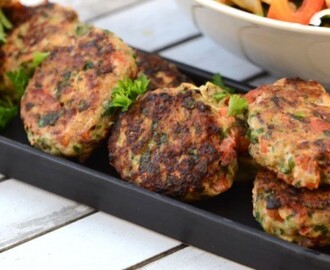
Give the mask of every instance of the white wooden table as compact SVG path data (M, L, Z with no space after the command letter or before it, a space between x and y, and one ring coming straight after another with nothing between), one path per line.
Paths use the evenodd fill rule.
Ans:
M94 209L26 184L21 181L2 175L0 183L0 269L111 269L247 269L243 266L193 247L187 246L179 242ZM83 20L114 32L130 45L152 52L157 52L166 57L234 79L252 84L258 84L275 80L259 68L239 59L218 47L207 38L203 37L193 24L183 14L176 4L175 0L76 0L72 1L59 0L55 2L73 6L78 12Z

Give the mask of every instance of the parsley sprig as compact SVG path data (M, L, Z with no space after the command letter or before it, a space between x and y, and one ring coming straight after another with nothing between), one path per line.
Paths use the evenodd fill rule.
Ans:
M6 74L13 84L15 92L13 97L4 96L0 97L0 130L6 127L11 120L18 114L19 108L19 101L22 96L29 81L32 77L36 68L45 60L48 55L48 53L35 52L34 55L33 60L30 62L20 66L17 70L11 71Z
M3 98L5 99L0 99L0 130L1 130L6 127L9 122L18 114L18 106L13 104L13 102L8 98Z
M110 112L114 108L120 108L123 112L127 111L130 105L136 100L139 95L141 95L147 91L149 83L149 81L146 76L143 74L135 80L131 80L129 77L121 81L119 81L117 86L112 90L111 97L111 101L108 103L106 112Z
M212 78L212 83L218 86L221 90L221 91L216 92L213 96L214 99L218 102L219 102L225 99L225 98L229 98L231 95L231 94L235 93L235 89L232 88L224 84L223 79L220 74L215 74Z
M214 99L218 102L222 101L225 99L229 99L228 104L228 115L235 116L244 113L248 106L248 102L247 101L243 96L237 94L233 94L235 93L235 89L228 86L224 83L222 78L220 74L215 74L212 79L212 83L220 87L220 91L216 92L213 96Z
M12 24L11 23L7 18L3 12L1 8L0 11L0 44L6 42L6 30L8 30L12 28Z
M15 98L20 99L20 98L23 94L28 83L30 78L25 70L21 67L20 68L14 71L10 71L6 73L7 77L9 78L13 85L15 89Z
M236 92L236 90L234 88L230 87L225 84L221 75L217 73L218 74L215 74L212 78L212 83L218 86L224 90L229 94L232 94Z
M243 96L236 94L235 94L230 97L228 107L228 115L232 115L233 116L244 113L248 106L248 102L247 101Z
M16 98L19 100L22 96L23 95L29 81L32 77L36 68L41 65L42 62L48 57L49 53L47 52L35 52L33 55L33 59L31 62L23 64L17 69L6 73L7 77L9 78L13 85L16 93Z

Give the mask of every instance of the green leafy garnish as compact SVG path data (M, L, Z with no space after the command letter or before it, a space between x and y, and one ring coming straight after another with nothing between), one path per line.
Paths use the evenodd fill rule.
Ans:
M42 64L44 60L48 57L50 53L48 52L37 52L39 51L35 52L34 51L33 60L29 67L32 71L33 74L34 72L34 70Z
M247 100L243 97L237 94L235 94L230 97L228 108L228 115L230 115L234 116L242 113L247 109L248 105L248 104Z
M216 93L213 95L213 98L218 102L224 99L225 98L229 97L231 95L225 91L221 91Z
M47 52L35 52L33 56L33 60L30 62L20 66L17 70L7 72L6 74L12 83L15 89L17 98L20 99L24 93L25 90L29 81L32 77L36 68L41 65L42 62L48 57L49 53Z
M7 72L6 75L9 78L13 85L15 90L14 97L9 97L5 96L0 98L0 130L6 127L9 122L18 114L19 108L19 102L26 88L29 81L33 75L35 70L46 58L50 54L46 53L35 52L34 55L33 60L30 62L20 66L17 70Z
M20 67L20 68L14 71L10 71L6 74L14 86L16 92L16 96L19 100L21 96L22 97L23 94L28 83L30 78L26 73L24 69Z
M145 75L141 75L140 77L135 80L134 81L129 78L127 78L123 80L118 82L118 86L113 89L112 92L111 96L111 100L108 105L106 111L109 111L109 109L116 108L121 108L122 111L127 111L130 105L136 100L138 96L146 92L148 88L149 82L149 81Z
M218 102L219 102L230 97L234 92L235 94L235 89L232 88L226 85L225 84L220 74L215 74L212 78L212 83L216 85L220 88L220 91L216 92L213 96L214 99Z
M211 82L216 85L223 89L224 90L228 93L232 94L235 93L235 89L230 87L224 84L223 79L220 74L216 73L218 74L216 74L212 77L212 81Z
M6 127L9 122L18 114L18 106L13 104L9 98L7 99L0 100L0 130L1 130Z
M6 17L1 8L0 11L0 43L3 42L3 43L6 42L6 30L8 30L12 28L12 24L11 23Z

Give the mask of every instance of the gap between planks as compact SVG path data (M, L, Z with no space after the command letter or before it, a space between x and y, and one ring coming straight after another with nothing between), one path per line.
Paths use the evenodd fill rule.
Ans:
M202 34L200 33L193 35L182 39L167 45L157 49L153 51L150 52L152 53L156 53L158 54L163 51L169 49L173 48L177 46L193 40L198 38L202 37Z
M129 8L137 6L145 2L150 2L155 0L139 0L139 1L128 4L113 10L107 11L103 13L97 15L97 16L90 18L85 21L86 23L91 24L95 21L101 19L102 19L109 16L110 15L120 12L123 10L129 9Z
M159 260L165 257L173 254L183 249L188 247L188 245L181 243L181 244L170 249L166 251L154 256L147 259L139 263L129 267L123 270L136 270L149 264Z
M76 222L89 216L94 214L98 212L96 209L91 209L90 211L85 214L78 217L74 219L68 221L64 223L48 229L49 230L46 230L34 235L14 244L8 246L2 249L0 249L0 253L7 251L23 244L30 241L40 237L51 232L58 230L66 226Z

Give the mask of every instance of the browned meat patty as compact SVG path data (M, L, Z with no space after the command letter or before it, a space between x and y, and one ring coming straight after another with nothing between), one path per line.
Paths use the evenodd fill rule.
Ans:
M260 223L266 232L288 241L307 247L330 245L330 186L327 185L315 190L310 190L303 188L299 189L289 185L282 181L277 179L275 174L267 170L261 170L256 177L253 190L253 214L258 222Z
M1 0L0 3L0 8L6 7L17 6L15 5L20 5L20 2L17 0Z
M88 156L99 142L106 138L114 118L114 114L107 114L107 107L111 97L111 92L118 82L128 77L132 78L136 76L137 69L133 55L133 51L115 35L109 32L94 28L90 28L87 32L75 38L71 45L55 48L44 62L41 67L37 69L33 77L30 81L21 102L21 115L30 143L34 146L52 154L83 159Z
M73 10L54 4L47 4L29 9L29 13L28 18L19 18L25 22L16 27L8 34L7 41L1 48L0 58L1 62L0 67L1 80L5 90L10 91L13 87L10 81L5 75L7 72L16 70L23 64L32 61L34 52L47 52L56 46L63 46L68 45L72 42L70 35L74 34L78 24L78 19L77 15Z
M218 87L210 83L199 88L191 84L183 84L176 88L159 89L148 92L137 100L127 112L121 114L113 127L108 143L110 163L119 173L121 178L149 190L185 200L194 200L217 195L229 189L232 185L237 167L236 150L236 137L235 118L219 112L226 109L225 105L217 102L212 98L215 92L220 91Z
M169 62L158 55L150 53L143 52L136 50L136 60L139 71L139 75L144 74L147 76L150 81L149 86L149 90L153 90L161 88L172 87L177 87L182 83L187 82L191 83L192 81L185 75L179 71L175 64Z
M29 19L33 15L35 8L36 7L30 7L22 5L19 1L20 0L4 0L0 1L0 7L4 12L6 16L14 26L17 26L22 23ZM48 1L44 1L43 5Z
M278 177L287 183L299 187L306 187L310 189L318 188L322 184L330 184L330 96L321 85L314 81L304 81L300 79L282 79L271 85L262 86L248 93L246 96L249 101L249 110L248 123L250 130L250 136L251 142L249 150L252 157L262 166L276 173Z

